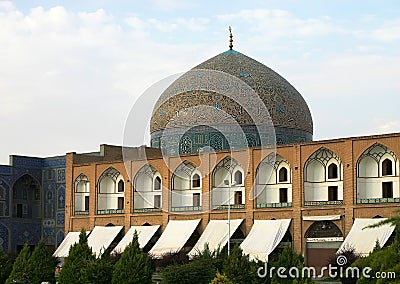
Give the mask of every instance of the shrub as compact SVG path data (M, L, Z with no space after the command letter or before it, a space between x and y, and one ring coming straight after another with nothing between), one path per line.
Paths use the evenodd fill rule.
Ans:
M30 283L37 284L41 284L39 283L46 282L55 283L55 265L53 257L47 249L43 240L41 240L38 245L33 252L28 262L29 268L29 275Z
M148 284L152 283L152 272L151 263L147 256L140 249L138 241L138 236L135 231L132 242L126 247L119 260L115 265L114 270L112 277L112 284L136 284Z
M3 251L2 246L0 246L0 283L5 283L11 272L13 267L11 262L7 254Z
M85 269L90 262L95 260L95 258L90 247L88 246L86 232L83 228L79 236L79 242L75 244L70 248L69 255L66 259L63 267L60 273L59 282L61 284L78 284L85 283L86 273Z
M211 262L206 260L194 260L189 263L184 264L180 265L171 265L165 268L162 272L162 277L163 283L168 284L190 284L194 283L199 284L208 284L214 278L216 271Z
M30 249L27 243L26 242L21 251L18 255L14 263L12 271L5 283L7 284L11 284L16 282L20 282L24 283L28 281L29 281L29 259L31 254Z

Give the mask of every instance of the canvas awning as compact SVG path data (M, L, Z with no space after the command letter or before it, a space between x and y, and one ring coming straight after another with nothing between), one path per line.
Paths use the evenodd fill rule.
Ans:
M304 216L302 217L304 221L330 221L339 220L341 219L341 215L325 215L321 216Z
M69 232L65 237L62 242L53 254L54 257L60 257L58 258L66 257L68 256L71 246L78 242L79 240L79 236L80 232Z
M278 220L254 220L253 226L248 235L245 239L240 246L242 249L244 254L248 254L251 260L255 260L257 259L264 262L268 262L268 256L278 245L281 241L288 229L291 221L291 219L282 219Z
M141 248L145 247L157 231L159 229L160 225L156 225L154 226L132 226L122 239L114 249L111 253L122 253L128 245L132 241L135 231L137 232L138 236L139 247Z
M176 252L180 251L196 229L201 219L197 219L193 220L170 220L167 225L164 231L157 242L148 253L156 257L161 257L163 254L171 252Z
M368 255L372 251L376 244L377 239L381 247L383 247L393 232L396 226L389 224L374 228L366 228L367 226L375 224L387 218L376 218L372 219L366 218L356 218L350 231L337 252L339 253L349 248L353 248L359 253L363 255Z
M56 250L53 255L54 257L63 258L68 257L70 248L74 245L74 244L79 242L79 238L80 232L69 232L62 242ZM91 231L86 231L87 236L90 232Z
M122 230L123 226L95 226L95 227L91 233L88 238L88 244L91 248L94 254L98 257L106 250L117 236L121 230Z
M214 252L219 247L222 249L228 241L228 220L210 220L207 226L197 242L193 248L189 253L189 256L193 256L204 250L206 243L208 243L209 249ZM235 219L230 221L230 234L229 238L231 237L240 225L244 219Z

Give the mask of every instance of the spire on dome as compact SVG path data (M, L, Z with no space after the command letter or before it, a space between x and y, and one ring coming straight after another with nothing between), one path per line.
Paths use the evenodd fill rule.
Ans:
M233 47L233 38L231 26L229 26L230 37L229 35L230 39L230 42L229 47L231 51Z

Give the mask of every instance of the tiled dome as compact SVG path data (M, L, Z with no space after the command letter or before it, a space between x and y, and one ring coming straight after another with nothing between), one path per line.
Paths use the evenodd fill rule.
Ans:
M238 78L247 84L260 98L268 110L275 128L276 141L279 145L312 140L313 128L312 118L308 107L305 101L298 91L287 81L271 69L257 61L235 50L228 50L200 64L192 69L191 73L201 76L204 69L224 72ZM159 140L165 128L171 131L175 128L204 125L227 124L226 120L218 118L213 111L207 110L205 115L206 119L195 119L188 115L183 118L177 119L179 111L200 105L208 105L212 108L220 109L234 117L239 125L249 128L253 123L250 115L241 109L237 102L217 92L198 90L195 85L193 89L187 84L192 84L188 77L184 75L174 82L161 96L154 109L150 126L152 138L152 146L164 148L162 144L167 145L182 140L182 137L173 137L164 134L164 139L171 139L171 142ZM201 145L190 150L185 152L196 152ZM209 141L205 141L203 146L212 146ZM255 145L248 144L255 147L258 143L254 141ZM247 138L247 130L244 130ZM185 91L179 92L180 88ZM198 131L208 131L204 129Z

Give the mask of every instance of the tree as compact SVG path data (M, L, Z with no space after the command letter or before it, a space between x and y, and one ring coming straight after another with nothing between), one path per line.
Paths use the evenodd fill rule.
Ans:
M304 266L304 260L303 256L297 253L290 247L285 247L279 257L279 259L275 262L271 263L271 267L275 267L275 268L271 283L280 283L278 284L285 283L313 283L310 277L312 276L305 275L305 278L302 278L302 270ZM299 273L299 277L294 278L290 277L284 278L279 277L277 273L276 274L276 269L280 268L284 266L287 276L290 269L294 267Z
M107 284L111 283L112 279L113 271L113 264L109 261L105 259L101 258L97 259L92 259L88 261L85 268L85 272L83 276L82 283L85 283L89 284L93 283L100 284Z
M377 279L374 276L379 272L381 276L383 272L387 274L395 273L396 276L400 275L400 216L395 216L379 222L373 225L368 226L363 229L369 228L373 228L381 226L387 224L391 224L395 226L395 237L393 242L390 246L379 249L381 245L377 242L374 249L367 257L361 258L352 264L353 267L357 267L361 272L365 267L371 269L368 274L371 278L366 278L362 273L360 278L357 282L357 284L371 283L399 283L398 279L396 282L395 279L383 279L385 278ZM395 211L399 213L400 211Z
M11 272L13 267L11 262L7 254L3 251L2 246L0 246L0 283L5 283Z
M129 284L148 284L152 283L152 270L150 261L146 255L142 252L139 246L138 237L137 233L135 232L132 242L127 246L121 256L121 257L115 265L114 270L112 277L112 284L120 284L124 283Z
M89 262L95 260L95 256L93 254L91 249L88 245L86 231L82 228L79 238L79 242L75 244L70 248L69 255L66 259L63 267L60 273L59 282L61 284L78 284L85 283L86 273L86 268Z
M233 249L230 254L225 260L223 264L223 272L233 283L238 284L243 284L252 283L256 281L257 275L257 271L256 267L254 263L250 262L247 255L243 255L240 247L237 244Z
M193 283L202 284L209 284L212 279L214 278L216 271L211 261L203 260L194 260L186 264L180 265L172 265L165 268L162 272L162 282L166 284L173 284L177 283L182 284L189 284Z
M41 284L39 283L46 282L55 283L55 269L53 257L47 249L43 240L40 240L38 245L33 252L28 262L29 270L29 275L30 283L37 284Z
M11 284L16 282L25 283L29 283L30 279L29 270L29 259L31 254L30 249L27 243L26 242L21 251L15 261L13 267L12 271L9 277L6 281L5 283L7 284Z

